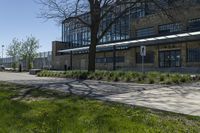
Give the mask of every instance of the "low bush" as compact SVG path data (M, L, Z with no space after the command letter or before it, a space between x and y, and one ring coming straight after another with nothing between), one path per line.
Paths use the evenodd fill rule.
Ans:
M93 73L92 72L82 71L69 71L63 72L49 71L45 70L37 74L38 76L43 77L52 77L67 78L71 78L83 80L87 79L96 80L113 81L117 82L118 81L132 82L141 83L155 84L153 83L160 84L174 84L187 83L193 81L199 81L199 76L192 77L191 75L181 74L175 73L177 74L169 73L151 72L146 73L134 72L131 71L127 72L119 71L97 71Z
M179 84L180 82L180 75L176 74L172 76L172 82L176 84Z
M170 79L166 80L166 81L162 83L165 84L169 85L173 84L172 80L168 80Z
M162 74L160 77L160 81L162 82L166 79L165 78Z
M154 84L155 82L156 81L152 78L149 79L149 84Z

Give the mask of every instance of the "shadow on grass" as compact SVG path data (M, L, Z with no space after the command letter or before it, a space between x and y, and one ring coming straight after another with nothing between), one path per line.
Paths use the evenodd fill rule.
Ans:
M38 87L34 87L12 84L4 83L0 83L0 94L2 98L0 101L0 113L2 116L0 122L0 131L5 132L74 132L72 133L91 132L95 133L98 132L112 132L159 132L198 132L200 128L200 117L193 117L167 112L166 112L139 107L120 104L113 102L103 102L84 97L90 96L94 92L94 87L89 86L89 89L85 95L81 97L72 95L76 94L72 86L68 88L70 93L68 94L51 90L47 90L42 88L42 86ZM29 103L20 101L30 96L33 97L53 97L53 100L46 100L34 101ZM20 97L21 99L15 101L10 99L14 97Z

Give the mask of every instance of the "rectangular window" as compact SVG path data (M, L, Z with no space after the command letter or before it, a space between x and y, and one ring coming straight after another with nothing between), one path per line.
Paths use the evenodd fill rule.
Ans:
M144 58L144 63L154 63L154 52L147 52L145 57ZM141 64L142 62L142 57L138 51L136 54L136 63Z
M105 63L105 58L101 57L100 58L96 58L96 63Z
M136 36L140 38L141 37L147 37L155 35L155 31L153 27L149 27L151 28L140 29L136 31Z
M169 50L165 51L159 51L159 67L163 68L170 67L181 67L181 51L179 50Z
M96 63L113 63L113 59L114 61L113 57L99 57L101 58L96 58ZM125 60L124 56L117 56L116 59L116 63L123 63Z
M196 31L200 30L200 18L195 18L197 19L193 19L189 20L189 28L188 26L189 31Z
M174 24L170 24L160 25L159 28L159 34L164 34L177 33L181 31L182 29L181 23L172 23Z
M200 62L200 48L189 48L187 52L188 52L187 56L188 54L188 62Z
M125 62L125 60L124 56L118 56L120 57L116 57L116 61L117 63L121 63Z
M105 60L106 58L106 63L112 63L113 61L113 57L106 57Z

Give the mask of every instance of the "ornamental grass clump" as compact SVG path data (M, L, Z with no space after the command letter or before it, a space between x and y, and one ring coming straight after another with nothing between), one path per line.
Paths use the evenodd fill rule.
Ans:
M180 83L180 80L181 76L177 74L175 74L171 76L171 79L173 83L178 84Z
M160 73L158 72L149 72L147 73L148 77L153 78L155 78L160 77Z
M80 79L87 79L88 77L88 72L84 72L86 71L82 72L81 73L81 74L79 78Z
M94 80L115 81L114 82L120 81L129 82L143 83L156 84L154 83L161 84L174 84L187 83L193 81L193 82L198 81L200 80L200 76L199 75L191 76L193 75L180 74L178 73L174 74L170 73L150 72L143 73L139 72L135 72L129 71L130 72L118 71L98 71L94 72L80 71L64 71L66 72L52 71L44 70L37 74L40 77L53 77L66 78L70 78L83 80L87 79Z
M164 75L160 75L160 79L159 77L160 82L163 82L165 79Z
M182 78L181 76L180 82L185 83L187 80L185 76L183 76Z
M139 77L141 73L137 72L132 72L132 80L134 81Z
M154 84L155 82L156 81L152 78L149 79L149 84Z
M189 82L193 81L192 80L190 76L191 75L182 75L180 78L180 82L184 83Z
M111 78L113 82L114 81L116 82L119 81L121 78L120 73L118 72L111 72L113 73Z
M134 77L133 78L133 73L132 72L128 72L126 73L125 74L123 80L127 82L130 82Z
M94 75L93 79L98 80L102 80L103 78L104 73L99 71L98 71L94 73Z
M79 79L87 79L87 74L88 76L87 72L77 71L72 71L68 76L72 78Z
M163 83L169 85L173 84L173 81L169 79L168 79Z
M87 78L90 79L94 79L95 75L95 73L90 73L89 71L88 76Z
M141 77L141 82L144 83L146 79L147 78L148 78L146 74L142 73L140 77Z

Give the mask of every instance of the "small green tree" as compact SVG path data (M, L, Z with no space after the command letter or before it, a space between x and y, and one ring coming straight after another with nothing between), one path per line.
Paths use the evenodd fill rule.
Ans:
M26 65L28 70L32 69L33 65L33 61L34 59L37 55L37 51L39 47L39 42L36 38L31 36L32 37L27 37L26 41L23 42L22 45L20 53L21 53L21 57L24 58L22 59L26 61Z
M13 69L16 70L16 68L19 62L20 51L22 43L21 41L20 41L16 38L15 37L12 41L12 42L9 46L7 50L7 55L11 57L12 57L13 61L12 66Z

